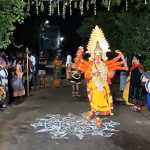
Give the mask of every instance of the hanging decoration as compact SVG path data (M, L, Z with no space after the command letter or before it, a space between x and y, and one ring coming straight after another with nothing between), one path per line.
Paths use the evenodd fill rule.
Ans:
M128 11L128 0L126 0L126 11Z
M96 15L97 11L96 0L94 2L94 15Z
M66 12L66 7L67 3L65 2L63 2L63 9L62 16L65 20Z
M86 4L86 9L88 12L89 8L89 1L87 1Z
M108 5L108 6L107 10L110 11L111 1L112 0L109 0Z
M39 12L39 4L38 0L36 0L36 13L38 16Z
M57 11L56 11L58 16L62 15L62 16L64 19L66 15L66 11L69 10L70 17L72 15L73 9L79 9L82 16L83 14L84 16L84 10L88 11L91 7L89 6L92 5L93 7L94 15L98 14L97 13L97 7L98 5L102 5L108 10L106 11L110 11L111 7L115 6L119 6L124 3L125 5L125 10L128 11L128 6L130 1L132 3L136 1L137 0L129 0L131 1L126 0L122 1L122 0L88 0L27 0L27 13L29 13L32 5L36 7L36 13L38 16L39 12L39 8L41 12L45 11L46 7L46 4L48 4L49 13L48 13L51 17L54 13L55 7ZM148 4L148 0L142 0L145 5ZM85 6L85 10L84 8Z
M30 0L28 0L27 5L27 15L30 15Z
M52 14L52 11L51 0L49 3L49 16L53 15Z
M80 3L80 12L82 16L84 13L84 9L83 4L84 6L84 0L81 0Z
M41 12L44 12L44 3L42 1L41 4L40 8Z
M70 17L72 14L72 0L69 0L70 13Z
M145 0L144 3L146 5L148 3L147 0Z
M52 16L54 13L55 9L56 8L52 6Z
M94 4L95 2L95 0L91 0L91 4Z
M74 8L78 8L78 2L76 0L74 3Z
M60 15L60 0L57 0L57 11L59 17Z

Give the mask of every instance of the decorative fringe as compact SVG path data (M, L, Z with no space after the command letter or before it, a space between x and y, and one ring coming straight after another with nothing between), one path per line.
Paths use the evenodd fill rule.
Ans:
M64 19L66 15L66 7L69 6L69 12L71 17L73 9L74 8L79 8L80 10L81 15L85 14L84 13L84 7L85 5L87 12L90 8L90 5L94 5L94 15L96 15L97 11L97 0L66 0L32 0L28 0L27 3L27 10L28 14L30 10L30 5L35 5L36 9L36 13L38 16L39 12L39 7L41 12L45 11L44 10L44 4L46 1L49 2L49 14L50 16L53 15L55 7L56 9L57 7L57 13L59 17L61 15L60 11L61 12ZM107 11L110 11L112 5L113 6L115 3L117 6L121 4L122 1L108 0L102 0L101 3L102 4L107 8ZM128 11L128 7L129 1L127 0L125 0L125 10ZM148 4L148 0L142 0L145 5ZM60 3L63 3L62 10L62 12L60 9ZM135 0L131 0L132 3Z

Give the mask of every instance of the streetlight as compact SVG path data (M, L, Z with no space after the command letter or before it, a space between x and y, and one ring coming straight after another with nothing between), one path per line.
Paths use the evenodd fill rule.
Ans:
M64 37L60 37L60 38L61 43L64 39Z
M49 20L47 20L46 19L45 24L49 24Z

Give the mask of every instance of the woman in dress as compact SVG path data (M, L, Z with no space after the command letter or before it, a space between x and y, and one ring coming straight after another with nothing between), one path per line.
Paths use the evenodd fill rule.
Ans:
M144 68L141 62L141 57L137 55L135 55L132 60L132 66L131 66L128 80L130 81L129 92L129 101L137 106L133 107L139 110L140 111L141 109L142 104L143 106L143 101L145 98L144 86L143 86L141 81L141 77L144 72Z
M23 83L23 77L22 79L23 75L23 71L22 68L21 61L19 58L16 63L14 75L12 81L13 95L13 97L17 97L24 96L25 95L25 91Z

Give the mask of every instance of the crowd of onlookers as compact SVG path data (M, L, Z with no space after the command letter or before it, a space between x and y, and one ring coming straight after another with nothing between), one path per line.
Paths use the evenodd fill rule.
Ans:
M148 94L150 89L149 85L150 77L150 72L145 69L143 64L143 60L141 55L134 55L131 60L129 64L128 62L129 70L127 71L121 71L120 74L120 90L123 94L123 99L124 99L126 104L129 105L133 105L133 107L132 107L134 111L141 111L142 106L144 106L146 101L147 94ZM127 56L126 59L128 59Z
M12 103L17 101L18 98L29 95L30 92L37 82L36 83L37 75L41 76L39 81L42 88L42 86L46 87L48 83L47 78L46 71L44 68L45 64L47 64L47 60L45 60L45 58L41 52L40 56L37 62L37 56L33 55L30 51L27 58L27 53L19 53L15 55L8 55L4 52L0 52L0 108L4 108L8 105ZM147 93L150 93L150 72L145 72L145 70L143 66L141 57L139 55L135 55L128 64L129 70L127 71L121 71L120 74L120 91L122 92L124 100L125 100L126 104L134 104L134 108L137 110L141 110L141 108L144 104L145 98L146 100ZM79 76L75 76L78 75L75 70L75 73L71 76L72 88L72 92L73 96L79 96L80 94L79 89L79 84L81 79L81 75ZM54 79L58 79L59 78L61 73L60 70L60 63L62 66L63 61L57 61L57 56L53 64L55 69L54 74ZM68 55L66 59L66 78L70 80L70 76L68 76L70 72L70 64L72 64L71 55ZM126 57L126 61L128 62L128 57ZM39 62L41 62L41 69L39 63Z
M142 106L144 106L146 102L147 96L150 92L150 71L146 71L143 64L144 60L142 55L134 54L136 55L131 56L127 56L124 51L125 60L128 67L128 71L119 71L120 77L119 82L120 80L120 86L121 100L125 100L124 101L127 105L134 106L132 107L134 111L141 111ZM69 53L66 60L66 78L70 80L72 83L72 96L79 96L79 86L81 79L81 75L79 75L79 73L75 71L75 78L73 75L74 70L72 68L73 60L71 55ZM116 98L117 97L114 97L114 102ZM113 96L117 94L112 93L114 94ZM116 90L115 93L117 93Z
M27 60L26 53L19 53L15 55L8 55L4 52L1 52L0 55L0 108L4 108L8 105L14 102L17 98L28 95L27 94L27 80L29 83L29 90L28 90L30 93L31 88L33 85L37 71L36 68L36 57L30 52L29 51L28 57L28 61ZM28 62L28 66L27 67L27 62ZM27 74L28 71L28 76Z

